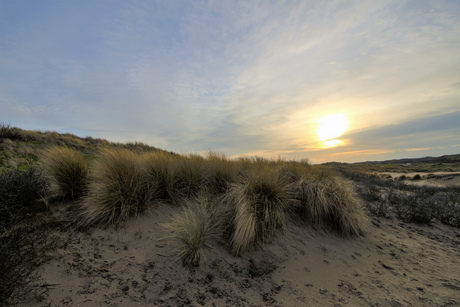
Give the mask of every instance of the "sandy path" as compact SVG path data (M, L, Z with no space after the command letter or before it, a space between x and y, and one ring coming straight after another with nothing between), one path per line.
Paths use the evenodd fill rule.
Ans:
M206 263L192 270L185 268L170 258L171 245L161 238L164 234L161 224L169 220L171 212L160 209L147 216L132 220L123 229L95 229L87 233L73 231L56 233L56 237L63 239L58 250L56 259L42 267L42 283L50 285L48 293L42 302L27 302L21 306L444 306L449 305L460 306L460 229L438 224L431 226L400 223L398 220L374 219L365 237L349 239L303 227L292 225L286 235L277 237L273 243L239 258L230 256L225 247L217 244L207 252Z

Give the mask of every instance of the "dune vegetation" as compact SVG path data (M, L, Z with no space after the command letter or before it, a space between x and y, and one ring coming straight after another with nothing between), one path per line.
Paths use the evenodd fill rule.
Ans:
M175 245L174 257L187 266L198 266L205 255L205 248L216 242L226 245L230 254L238 257L272 241L275 236L282 236L291 223L320 228L342 236L355 236L364 233L368 224L368 214L387 215L390 206L402 220L429 222L420 211L427 199L413 192L388 195L384 202L379 191L372 192L368 186L358 184L359 198L350 180L357 180L353 174L335 170L327 166L312 165L306 161L269 160L259 157L230 158L215 152L209 152L205 155L181 155L162 150L140 143L119 144L97 139L58 134L54 132L26 131L3 124L0 128L0 224L1 236L0 252L3 259L16 259L6 264L9 272L20 272L10 283L0 285L1 301L11 303L26 292L33 276L34 268L45 259L46 251L52 249L52 244L46 244L46 233L56 226L49 208L59 206L64 202L71 203L72 211L65 226L84 231L96 227L120 227L129 219L146 213L153 214L158 206L181 207L165 226L165 238ZM436 218L459 227L459 218L431 206L429 218ZM455 209L459 202L446 190L447 205ZM402 197L413 197L416 209L403 205ZM0 280L12 279L2 268ZM38 237L43 244L28 244ZM367 209L360 199L370 200ZM15 256L25 254L34 259L27 259ZM25 225L34 225L33 230Z
M157 152L139 153L128 149L104 148L99 151L89 167L90 171L86 193L81 200L78 222L80 226L121 226L128 218L138 215L159 204L168 204L174 206L184 206L184 217L175 217L169 228L183 228L175 233L183 239L185 230L202 234L188 234L189 238L208 237L208 229L222 228L227 237L223 237L233 254L240 255L260 243L270 242L277 233L283 233L290 219L301 217L306 224L317 224L345 235L356 235L363 231L366 220L364 212L353 194L351 187L332 172L318 171L319 166L313 166L303 162L270 161L258 157L232 160L211 152L205 157L194 155L173 155ZM210 210L207 223L213 226L189 225L193 223L203 223L202 219L190 213L190 205L184 205L199 196L211 199L212 206L198 209L202 201L195 201L194 211ZM187 240L182 239L184 246L179 248L183 263L195 263L200 256L190 256L191 252L183 252L187 245L198 255L202 252ZM185 217L189 219L185 225L184 221ZM201 217L206 215L202 212Z

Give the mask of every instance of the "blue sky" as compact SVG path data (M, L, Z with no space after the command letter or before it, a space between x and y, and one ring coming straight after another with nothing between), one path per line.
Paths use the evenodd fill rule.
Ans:
M184 153L201 153L211 149L232 156L257 155L269 158L307 158L316 163L331 161L349 162L460 153L460 1L307 1L142 1L90 0L71 1L0 0L0 120L24 129L50 130L123 142L138 141L169 150ZM317 132L324 118L342 118L344 123L329 121L323 129L346 129L336 133L329 146L319 138Z

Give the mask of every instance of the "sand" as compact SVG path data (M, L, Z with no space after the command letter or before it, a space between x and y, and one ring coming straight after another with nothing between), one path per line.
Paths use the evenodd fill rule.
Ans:
M197 268L185 268L171 257L172 243L164 239L166 234L163 226L179 208L173 209L158 208L146 215L130 220L123 228L95 229L85 232L66 229L52 234L58 245L54 259L40 268L41 278L38 283L47 290L41 303L33 300L19 306L460 306L460 229L436 223L430 226L403 223L395 219L372 219L366 234L360 237L348 238L303 226L291 225L285 234L277 236L274 241L240 257L232 257L224 245L216 243L205 251L206 258ZM58 218L65 219L66 214L63 210L55 212Z

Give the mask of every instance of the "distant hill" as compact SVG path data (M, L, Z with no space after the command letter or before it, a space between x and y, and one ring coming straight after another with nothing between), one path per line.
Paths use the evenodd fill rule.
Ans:
M429 157L431 156L420 158L411 158L397 159L381 161L372 161L353 163L356 164L387 164L391 163L398 164L405 164L412 163L410 164L425 163L455 163L460 162L460 154L455 154L451 155L445 155L438 157Z
M332 162L324 163L324 165L335 167L341 167L357 169L365 171L375 171L398 172L423 172L446 171L460 171L460 154L455 154L451 155L445 155L438 157L408 158L379 161L371 161L351 163Z

